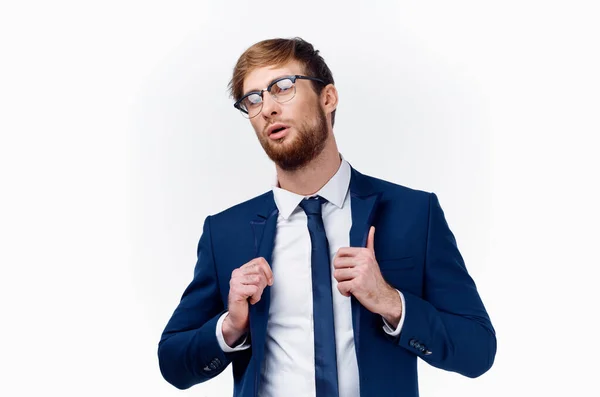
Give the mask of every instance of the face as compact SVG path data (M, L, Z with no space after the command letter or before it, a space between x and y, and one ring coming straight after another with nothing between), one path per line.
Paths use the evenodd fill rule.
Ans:
M263 104L261 112L250 120L261 145L270 159L278 165L281 169L291 171L301 168L319 155L324 149L328 136L328 126L325 111L320 104L319 97L313 89L309 80L296 79L296 94L290 101L283 103L276 102L268 92L263 92ZM302 67L295 61L282 66L258 68L250 72L245 78L243 88L244 93L251 91L265 89L274 79L288 75L305 75ZM278 128L286 128L278 133Z

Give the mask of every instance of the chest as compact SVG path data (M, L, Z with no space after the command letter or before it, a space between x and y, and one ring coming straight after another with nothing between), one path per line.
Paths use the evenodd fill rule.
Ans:
M280 216L277 221L277 228L274 241L271 265L274 277L274 283L271 289L270 316L285 317L310 317L312 310L312 299L311 242L306 215L298 209L287 220ZM339 248L349 246L349 235L352 223L349 208L338 209L324 208L323 217L329 248L329 257L330 273L333 274L333 259ZM332 277L331 281L334 298L334 310L346 310L341 308L344 304L343 297L337 290L337 281Z

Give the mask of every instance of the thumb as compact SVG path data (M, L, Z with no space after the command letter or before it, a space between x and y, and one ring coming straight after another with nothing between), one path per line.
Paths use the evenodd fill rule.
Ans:
M371 226L369 232L367 242L367 248L374 252L374 241L375 227L373 226Z

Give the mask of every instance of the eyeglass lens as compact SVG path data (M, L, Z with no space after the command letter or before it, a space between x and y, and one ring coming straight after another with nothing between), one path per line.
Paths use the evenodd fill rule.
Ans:
M286 102L292 99L295 94L295 85L292 80L287 78L278 81L271 85L269 91L273 99L280 103ZM244 116L251 118L254 117L262 110L263 102L262 96L264 92L262 94L254 93L246 97L239 105L248 113Z

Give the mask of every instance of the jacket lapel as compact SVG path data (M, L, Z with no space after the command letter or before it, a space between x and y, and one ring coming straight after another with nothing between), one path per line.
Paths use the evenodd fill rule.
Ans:
M351 169L350 191L351 197L351 202L352 224L350 232L350 247L366 247L369 229L372 224L382 192L375 191L370 183L365 176L361 174L353 168ZM351 297L352 318L355 346L358 361L360 358L360 339L361 311L366 310L358 301L355 297Z
M272 191L265 195L263 204L253 220L250 223L254 234L255 252L255 258L264 257L271 267L272 265L272 255L278 215L278 210L275 203ZM264 350L270 301L270 288L268 285L264 290L262 295L260 301L253 305L250 305L249 314L251 341L255 370L255 377L254 381L255 389L255 396L258 389L259 376L264 356Z

